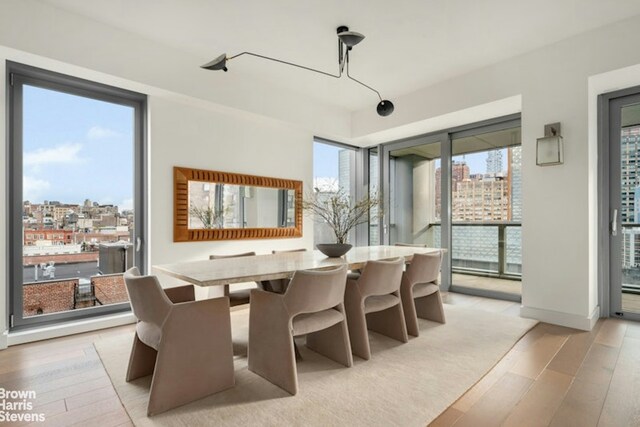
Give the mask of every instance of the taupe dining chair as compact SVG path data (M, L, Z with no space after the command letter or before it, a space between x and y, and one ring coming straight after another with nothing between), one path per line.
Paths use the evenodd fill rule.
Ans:
M346 265L322 271L296 271L285 293L281 295L260 290L252 290L249 329L248 369L294 395L298 392L298 383L293 337L306 335L306 347L350 368L353 362L343 302L346 282Z
M125 272L124 278L132 309L138 320L126 377L127 382L153 374L150 391L147 412L151 416L185 404L231 387L235 385L228 297L194 301L194 285L163 289L155 276L140 276L138 269L134 267Z
M263 289L272 292L280 293L284 293L288 286L290 279L286 278L281 279L275 279L266 281L262 281ZM300 249L284 250L272 250L272 254L304 252L308 251L304 248L298 248Z
M401 257L386 261L368 261L358 279L347 279L345 295L345 308L350 339L353 354L367 360L371 357L368 329L405 343L408 342L402 303L400 296L400 288L404 265L404 261Z
M417 247L426 248L427 246L426 244L422 244L404 243L395 243L395 246L402 247Z
M231 285L227 284L224 287L224 295L229 297L231 307L244 304L248 304L250 301L250 293L252 288L244 289L240 289L232 290ZM209 260L221 259L234 258L256 256L256 252L248 252L244 253L235 254L227 255L210 255ZM262 287L262 283L256 281L256 285L260 288Z
M401 294L406 324L408 333L413 336L419 336L418 317L438 322L445 323L445 316L438 281L438 276L442 260L442 250L433 253L423 254L414 254L411 264L407 268L402 277Z

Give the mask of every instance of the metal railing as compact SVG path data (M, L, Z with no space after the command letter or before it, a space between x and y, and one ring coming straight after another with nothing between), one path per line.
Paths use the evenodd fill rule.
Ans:
M452 272L457 273L517 280L521 278L522 271L521 250L521 223L510 221L488 221L484 222L452 222L452 243L451 251L452 261ZM431 223L409 239L398 236L398 241L411 241L417 243L425 243L429 246L436 247L442 247L440 239L440 223ZM390 228L394 229L394 223Z

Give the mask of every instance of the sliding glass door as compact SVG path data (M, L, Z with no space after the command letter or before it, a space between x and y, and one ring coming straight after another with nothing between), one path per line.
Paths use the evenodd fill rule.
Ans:
M609 116L608 118L609 134L607 151L609 156L609 254L610 312L612 316L635 320L640 320L640 93L636 93L611 99L608 105Z
M447 215L449 203L448 184L448 168L443 166L443 149L449 146L447 133L385 145L383 152L383 193L385 197L385 212L383 224L383 241L387 244L415 244L429 247L448 248L449 215ZM450 281L449 274L443 274L441 280L443 287L448 288ZM445 257L443 272L448 272L449 258Z
M522 193L520 117L512 116L382 145L382 155L379 159L382 165L381 181L385 200L380 242L384 244L417 244L447 249L442 265L441 288L472 294L519 300L521 293L521 237Z
M452 284L456 290L501 297L518 301L521 296L521 231L522 209L521 133L519 124L501 124L470 129L452 134L451 194L452 242Z

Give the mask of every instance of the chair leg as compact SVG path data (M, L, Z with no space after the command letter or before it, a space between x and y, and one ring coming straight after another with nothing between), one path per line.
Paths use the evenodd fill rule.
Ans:
M307 347L316 352L347 367L351 367L353 363L352 352L349 335L347 327L347 321L343 321L323 330L318 331L307 335Z
M367 322L363 308L360 303L347 306L347 322L351 348L351 352L355 355L365 360L369 360L371 356L370 347L367 329Z
M137 332L134 337L133 344L126 376L126 380L127 382L152 374L154 370L156 362L157 352L156 350L148 346L138 339Z
M154 415L235 386L229 305L228 298L216 298L191 303L174 305L164 325L149 396L148 415Z
M402 304L399 302L398 304L385 310L380 311L367 314L367 324L369 329L404 343L408 342L408 337Z
M401 297L405 321L407 331L408 335L415 336L415 337L419 336L419 332L416 309L412 290L405 287L403 282L403 287L401 290Z
M445 323L445 317L441 295L439 291L438 291L430 295L416 299L415 304L417 316L421 318L441 323Z
M149 395L148 412L149 416L157 414L194 401L223 390L233 387L235 383L232 361L224 361L215 355L216 349L212 346L208 354L211 356L209 363L199 363L197 367L185 360L181 351L158 351L158 368L154 372Z
M263 321L262 315L259 322L250 318L248 357L248 369L293 395L297 394L298 384L294 343L293 338L288 330L286 323L282 324L274 319ZM258 316L258 310L250 309L250 316Z

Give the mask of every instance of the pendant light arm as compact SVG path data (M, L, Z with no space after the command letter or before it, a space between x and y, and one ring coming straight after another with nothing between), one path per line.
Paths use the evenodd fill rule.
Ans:
M238 54L237 54L227 58L226 60L228 61L243 55L247 55L256 57L287 65L293 66L299 68L314 72L335 78L340 78L342 74L342 67L340 67L340 73L336 75L301 65L278 59L258 54L250 52L243 52Z
M346 59L346 74L348 78L376 93L382 103L383 99L378 91L370 86L360 81L353 77L349 74L349 53L347 52L345 57Z

